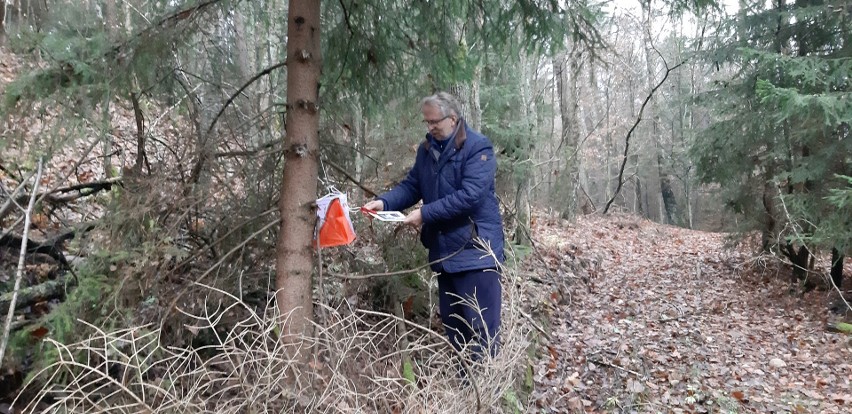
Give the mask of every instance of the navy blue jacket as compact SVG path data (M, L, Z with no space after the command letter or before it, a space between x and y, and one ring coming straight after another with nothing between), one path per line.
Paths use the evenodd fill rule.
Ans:
M469 128L464 120L460 119L459 125L442 152L432 143L433 137L427 133L426 140L418 148L415 163L405 179L390 191L377 197L384 202L385 211L402 211L423 200L421 242L429 251L429 260L447 259L431 266L433 270L452 273L497 267L495 258L485 253L474 241L477 237L487 243L499 262L504 261L504 236L498 201L495 192L495 178L497 164L492 144L485 136Z

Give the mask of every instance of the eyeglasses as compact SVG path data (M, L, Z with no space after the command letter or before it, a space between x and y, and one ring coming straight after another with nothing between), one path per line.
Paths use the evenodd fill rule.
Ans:
M436 120L423 120L422 122L426 125L431 127L437 125L444 120L450 117L452 115L448 115Z

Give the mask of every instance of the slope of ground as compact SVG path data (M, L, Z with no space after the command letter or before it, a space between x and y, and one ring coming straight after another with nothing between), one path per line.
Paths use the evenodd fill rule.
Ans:
M600 271L587 283L573 283L570 303L558 309L552 329L553 334L536 369L533 413L577 412L752 412L835 413L852 412L852 342L845 335L825 332L829 302L838 295L816 291L803 296L790 295L786 270L772 270L743 248L727 249L723 235L663 226L629 217L587 217L572 225L555 223L539 224L537 234L542 249L601 258Z

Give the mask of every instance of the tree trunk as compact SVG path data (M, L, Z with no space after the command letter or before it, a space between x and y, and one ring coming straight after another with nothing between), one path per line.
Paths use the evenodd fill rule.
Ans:
M354 156L355 171L354 172L355 179L360 182L364 179L364 167L366 160L365 156L367 149L367 143L366 136L368 129L368 120L363 114L360 103L355 103L352 109L352 117L348 120L352 131L347 131L348 135L352 135L352 141L355 147Z
M797 247L790 243L787 243L783 252L792 263L792 267L791 284L803 283L806 291L813 289L815 286L809 281L808 274L813 267L813 257L808 247L804 245Z
M763 225L761 231L761 248L764 253L770 253L776 241L776 212L775 199L776 195L771 181L767 179L764 184L763 189L762 202L764 209L764 216ZM774 161L770 160L767 169L766 176L770 177L774 176Z
M605 85L605 131L606 159L605 163L603 189L603 198L604 202L609 199L614 191L611 177L616 177L618 173L618 169L617 164L614 160L618 158L618 153L610 125L611 119L611 109L612 105L611 98L611 91L612 77L611 73L607 78Z
M5 31L6 11L7 5L5 0L0 0L0 45L4 44L5 38Z
M468 120L471 112L471 90L470 85L463 83L456 83L449 87L449 93L458 99L457 100L460 106L461 116Z
M569 78L567 84L566 105L568 120L569 121L567 131L563 128L563 136L566 140L563 150L563 155L566 165L566 182L567 198L563 216L571 218L576 214L578 195L577 189L579 180L579 159L580 123L579 116L580 112L579 103L579 79L581 71L581 64L582 56L575 43L569 56Z
M472 78L469 83L456 83L450 86L449 92L456 97L461 107L462 115L470 127L481 132L481 117L482 113L480 103L481 64L477 64L473 69ZM459 29L465 26L464 21L458 21L454 33L454 43L458 45L461 53L467 53L468 45L464 31ZM471 23L477 26L482 26L482 20L481 11L475 11Z
M516 190L515 199L515 205L517 225L513 238L516 244L529 246L531 242L530 237L531 216L530 207L530 184L532 169L517 162L515 166L514 182ZM522 116L528 127L526 131L528 136L517 149L516 156L518 160L523 161L527 160L533 150L531 140L536 127L536 108L530 83L532 78L529 68L530 64L528 60L522 56L520 62L524 81L521 82L520 99L522 103Z
M236 8L233 13L234 31L234 38L236 57L236 66L238 73L239 83L241 84L252 77L255 69L258 66L256 62L256 55L253 51L256 30L249 16L247 16L245 11ZM258 145L264 142L271 138L264 135L257 123L251 123L248 127L248 143L252 146ZM260 105L260 99L256 99L254 93L246 89L249 99L249 103L244 110L251 119L255 119L264 109ZM254 85L251 89L256 90Z
M635 213L645 218L645 210L643 204L643 196L640 176L638 173L634 175L634 207L633 209Z
M565 80L567 53L561 52L552 58L552 63L555 80L557 100L559 111L560 124L558 149L565 145L568 138L570 123L570 117L568 113ZM551 201L552 205L557 206L559 210L562 210L565 203L566 184L564 179L560 178L565 174L567 160L564 159L556 163L556 169L558 174L555 178L556 184L551 195Z
M553 60L554 72L556 83L561 124L560 138L562 175L557 185L554 203L562 213L562 217L568 219L573 218L578 209L579 163L578 149L580 124L579 117L579 79L581 67L580 62L581 58L580 53L572 49L570 54L559 53Z
M482 112L480 98L481 77L482 73L482 65L478 63L474 69L473 79L471 80L469 103L470 101L470 112L468 116L469 125L474 129L481 132L482 124Z
M30 287L21 288L18 292L15 304L15 309L20 309L34 304L38 302L56 298L60 298L64 296L68 287L65 282L69 279L65 277L61 277L54 280L50 280ZM14 292L8 292L0 295L0 309L6 310L9 308Z
M651 121L650 134L656 153L655 161L659 178L660 198L660 222L667 224L674 224L674 220L677 216L677 202L672 188L670 171L665 162L664 149L659 131L655 99L651 100L646 109L646 118ZM648 2L645 12L645 58L647 74L647 79L649 90L653 90L655 82L655 66L653 62L653 48L651 36L651 24L652 16L651 3Z
M252 24L246 16L244 11L239 10L235 10L233 16L236 57L237 60L236 65L238 69L241 82L248 79L252 76L255 65L254 58L254 54L249 52L251 44L249 39L254 39L253 35Z
M842 289L843 275L843 269L844 255L836 248L832 248L831 266L830 275L833 283L838 289Z
M531 222L530 199L530 180L528 176L524 176L517 181L517 190L515 200L515 205L517 224L515 232L513 236L513 240L517 245L531 246Z
M665 216L664 224L677 224L678 213L677 208L677 201L673 190L671 176L668 172L668 169L664 167L665 161L662 153L663 149L659 147L657 157L657 161L660 177L660 187L664 210Z
M134 12L132 6L129 1L124 1L124 27L126 36L131 36L133 32L133 21L132 16Z
M117 27L117 16L118 14L116 8L117 6L115 2L109 1L104 2L103 26L109 37L111 41L115 41L115 30Z
M589 126L584 129L583 137L589 136L595 131L599 137L601 131L596 131L597 126L604 125L602 119L607 110L604 106L610 105L603 100L601 87L599 83L597 69L594 59L590 59L586 66L587 74L587 78L584 83L588 88L584 93L581 88L581 94L591 100L586 109L589 113ZM593 185L599 188L604 186L594 184L592 177L594 171L598 171L601 166L596 162L587 162L584 156L577 154L581 158L579 176L580 180L579 189L582 194L577 194L580 199L580 206L584 214L587 214L586 209L590 206L596 204L596 200L595 193L601 194L600 190L596 191L592 190ZM606 173L606 167L609 163L609 148L610 144L604 136L604 142L602 142L606 149L606 160L603 167ZM603 129L609 132L609 127Z
M319 145L318 139L319 117L318 111L319 79L322 66L320 44L320 2L316 0L291 0L288 8L287 81L287 104L285 142L285 162L279 204L281 221L276 258L276 294L277 304L282 315L288 316L283 334L304 334L313 319L312 298L312 241L316 219L313 206L316 197Z

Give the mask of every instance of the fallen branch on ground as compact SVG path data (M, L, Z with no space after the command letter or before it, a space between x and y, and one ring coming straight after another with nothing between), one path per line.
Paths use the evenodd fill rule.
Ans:
M626 368L607 362L599 360L593 359L588 359L588 361L598 365L606 366L620 370L634 375L640 378L644 377L643 375L635 371L630 370Z
M23 235L14 287L10 301L2 338L2 343L0 343L0 362L2 362L8 342L11 325L14 315L15 302L19 293L21 281L23 277L24 262L26 253L28 234L31 222L31 218L35 203L37 190L40 182L43 170L43 159L40 158L37 172L34 183L34 190L25 213L24 235Z
M65 204L97 193L104 190L110 190L112 185L121 183L122 177L117 177L106 180L94 182L84 183L58 188L35 195L39 201L43 200L51 204ZM6 203L0 210L0 220L6 217L9 213L14 205L26 202L33 195L29 194L22 194L14 196L14 200Z
M68 230L51 239L40 242L29 239L24 244L24 238L15 234L5 234L0 237L0 246L16 248L22 246L26 246L26 254L35 254L39 253L47 255L54 259L66 270L73 271L64 254L60 248L65 241L75 238L78 233L85 233L91 230L95 227L95 223L90 222L82 225L75 229Z
M38 302L61 297L65 294L67 278L61 277L54 280L50 280L40 284L18 290L18 298L15 302L15 309L20 309L34 304ZM11 304L15 292L8 292L0 295L0 308L7 309Z
M834 323L828 323L826 326L826 331L830 332L839 333L852 334L852 324L845 323L841 322Z

